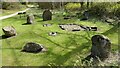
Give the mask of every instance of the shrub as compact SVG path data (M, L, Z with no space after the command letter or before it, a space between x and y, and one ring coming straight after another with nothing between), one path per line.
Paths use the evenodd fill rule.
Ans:
M20 9L20 3L18 2L3 2L2 5L2 9L10 10L11 9Z
M120 14L120 4L114 3L97 3L94 5L90 8L89 7L89 11L92 17L93 16L102 17L102 16L111 17L118 16L119 18Z
M80 7L80 3L69 3L65 5L65 9L68 10L74 11L79 9Z
M113 12L115 15L116 16L119 18L120 18L120 4L116 4L118 5L113 6L114 10Z
M104 16L102 15L107 13L107 11L106 7L102 4L98 4L93 6L89 9L90 14L92 15L90 16L100 16L98 17Z
M52 2L38 2L39 8L44 9L52 9L53 5L52 6Z

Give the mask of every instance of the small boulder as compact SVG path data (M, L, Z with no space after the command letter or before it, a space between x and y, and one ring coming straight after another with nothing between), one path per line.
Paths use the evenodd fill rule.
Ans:
M46 9L43 13L42 18L43 16L43 21L52 20L52 12L49 11L51 10Z
M26 43L22 50L22 52L25 52L36 53L44 51L46 51L46 50L43 46L33 42L29 42L27 43Z
M43 27L53 26L52 25L52 24L44 24Z
M14 36L17 34L15 28L12 26L5 26L7 27L3 27L2 29L5 34L5 36L9 37Z
M27 18L27 24L33 24L34 22L34 17L31 13L31 15L28 15Z
M57 32L51 32L50 31L49 36L56 36L57 34Z

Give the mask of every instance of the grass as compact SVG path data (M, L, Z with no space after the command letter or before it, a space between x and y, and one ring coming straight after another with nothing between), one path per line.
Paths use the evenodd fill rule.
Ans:
M96 21L94 24L94 20L84 21L80 21L79 19L75 18L69 20L65 20L61 17L56 16L58 15L53 15L53 20L43 22L41 17L35 17L35 23L31 25L21 25L25 23L26 23L26 18L22 17L23 18L19 18L19 16L17 16L3 20L2 21L2 25L0 25L1 28L5 26L9 26L11 25L15 27L17 31L17 36L10 38L6 39L0 39L1 40L2 40L2 65L5 66L45 66L54 63L58 65L62 65L69 66L73 65L73 64L77 59L78 55L85 57L90 53L91 44L91 40L90 40L93 35L100 34L104 35L109 37L112 43L112 50L113 52L118 50L118 35L117 30L115 33L115 26L109 25L106 23L102 23L104 22ZM99 30L99 31L96 32L92 31L83 31L75 32L65 31L61 30L58 26L58 24L64 24L71 23L73 23L85 25L90 26L97 26ZM43 53L39 53L35 54L29 53L20 52L22 48L27 42L35 42L41 44L43 44L48 50L47 52ZM49 36L48 33L50 32L53 31L58 32L58 35L54 37L53 36ZM54 25L47 27L43 27L42 25L46 23L51 23ZM0 29L1 35L4 35L4 33Z
M0 17L12 14L16 12L21 11L26 9L26 7L22 6L24 7L22 7L19 9L15 9L7 10L1 9L1 12Z

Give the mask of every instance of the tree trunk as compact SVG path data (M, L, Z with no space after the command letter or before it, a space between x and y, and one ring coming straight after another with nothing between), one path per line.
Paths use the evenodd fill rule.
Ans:
M80 8L83 8L84 2L80 2Z

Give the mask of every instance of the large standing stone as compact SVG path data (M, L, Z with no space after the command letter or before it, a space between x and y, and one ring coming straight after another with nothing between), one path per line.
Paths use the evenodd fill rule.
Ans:
M17 34L15 28L12 26L5 26L7 27L3 27L2 29L5 34L5 36L10 37L11 36L15 36Z
M52 12L51 14L50 9L49 11L48 9L44 11L42 17L43 17L43 21L52 20Z
M97 57L101 59L99 60L103 60L102 61L109 57L110 52L111 48L111 44L110 40L106 37L102 35L96 35L91 38L92 42L91 55L93 58Z
M34 17L31 13L31 15L28 15L27 18L27 24L33 24L34 22Z
M33 42L30 42L26 43L22 50L24 52L37 53L42 51L46 51L46 50L43 46Z

